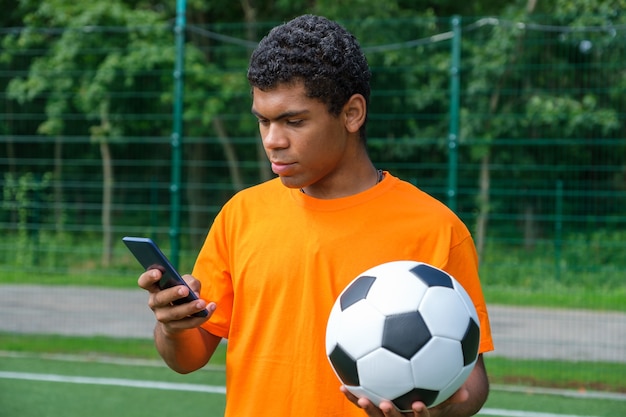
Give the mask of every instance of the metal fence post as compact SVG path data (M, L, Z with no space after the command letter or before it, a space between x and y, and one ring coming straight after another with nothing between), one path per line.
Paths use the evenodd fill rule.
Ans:
M456 15L452 17L451 22L453 35L451 47L450 88L450 115L448 141L448 172L447 201L448 207L455 212L457 208L458 156L458 145L460 105L460 58L461 30L460 26L461 20L460 16Z
M557 180L556 184L555 199L555 246L554 251L555 255L555 277L558 283L561 278L561 256L563 223L563 196L564 198L563 184L563 180Z
M170 240L171 246L170 261L176 267L178 266L180 246L180 222L181 200L181 176L182 154L182 118L184 78L185 27L186 21L185 15L186 11L186 0L177 0L177 12L175 28L176 50L176 54L174 74L173 123L173 131L171 137L172 160L170 194L171 201L170 226Z

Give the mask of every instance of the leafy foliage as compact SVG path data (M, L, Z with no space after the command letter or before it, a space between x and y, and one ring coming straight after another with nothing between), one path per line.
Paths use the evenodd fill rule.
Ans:
M626 0L555 1L471 2L393 0L373 8L368 1L248 1L225 3L192 0L188 2L183 100L185 153L184 234L194 236L191 247L197 247L218 208L236 190L268 178L267 162L258 144L256 122L250 114L250 94L245 75L250 52L258 40L277 23L309 11L338 20L356 34L366 53L374 76L368 127L368 144L375 164L411 181L442 200L447 197L451 97L459 97L458 180L458 212L471 228L479 229L477 219L484 214L488 241L512 243L516 260L545 243L559 240L555 224L563 222L562 239L589 239L597 233L623 229L626 198L625 138L626 74L623 70L625 14ZM104 3L20 0L4 0L0 41L0 85L2 93L0 132L3 142L0 157L13 177L52 172L47 198L56 202L56 223L82 233L97 234L104 199L100 192L107 183L116 199L111 203L117 230L138 229L168 234L171 137L175 49L175 4L141 0L114 0ZM460 90L451 90L451 17L460 13L461 43ZM112 176L107 179L101 145L109 146ZM18 233L6 208L0 217L11 233ZM574 263L576 258L564 253L563 262ZM488 244L483 259L489 261ZM612 246L612 234L604 245Z

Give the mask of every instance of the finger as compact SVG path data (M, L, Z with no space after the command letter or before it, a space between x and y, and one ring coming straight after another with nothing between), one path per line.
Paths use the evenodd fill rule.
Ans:
M380 409L385 417L401 417L407 415L412 415L412 413L407 414L403 413L402 413L394 406L392 402L386 400L381 402L379 405Z
M358 399L357 404L360 408L364 410L369 417L384 417L387 415L378 407L368 399L364 397Z
M194 314L203 309L204 308L197 308L191 305L193 303L188 303L167 308L155 310L155 318L160 322L177 329L184 329L198 327L210 318L210 314L206 317L192 316Z
M358 397L357 397L349 391L344 385L340 386L340 390L346 397L349 401L358 406L357 401L358 401Z
M209 318L216 309L216 304L213 302L210 303L202 299L199 299L188 302L180 303L175 302L186 297L189 293L190 289L183 285L179 285L171 288L165 289L155 293L151 294L149 301L149 306L157 315L158 321L167 321L180 320L206 309L209 314Z
M429 409L428 409L424 403L420 402L416 402L412 404L413 416L416 417L429 417L430 415Z
M153 293L150 297L149 302L150 308L154 310L160 308L167 307L171 307L174 302L181 299L186 297L189 293L190 289L183 285L179 285L172 287L163 289ZM179 304L182 305L187 305L191 303ZM205 305L203 308L207 306Z
M138 281L138 286L144 289L152 292L154 291L158 291L158 282L163 274L157 269L151 269L146 271L139 276Z
M201 286L201 282L191 275L187 274L182 276L186 283L196 294L200 293Z
M345 395L348 400L358 407L364 410L369 417L384 417L381 411L371 403L372 402L365 398L359 398L350 392L344 385L340 386L340 391Z
M439 404L435 407L428 409L426 405L421 402L415 402L412 407L415 417L429 417L432 415L437 415L445 414L445 411L451 404L462 403L469 399L469 392L466 387L462 387L446 400Z
M167 335L173 335L189 329L197 328L203 324L209 318L205 317L185 316L181 318L170 320L157 320L161 325L162 331Z

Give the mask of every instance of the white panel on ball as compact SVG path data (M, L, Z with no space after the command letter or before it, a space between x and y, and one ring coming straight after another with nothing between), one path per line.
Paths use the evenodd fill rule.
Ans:
M468 293L459 282L455 280L453 283L454 287L463 301L467 309L468 314L473 318L476 323L479 323L478 315L474 305Z
M336 332L336 340L339 345L355 359L359 358L381 346L384 323L384 316L365 301L361 300L342 312Z
M372 286L366 299L373 304L378 310L385 315L390 315L402 313L408 311L417 311L420 302L427 289L426 285L407 270L402 270L393 275L385 275L377 279ZM398 288L403 288L401 292L397 291Z
M339 330L340 324L343 321L338 319L336 320L331 320L327 322L325 342L327 355L335 348L337 339L339 334ZM331 317L340 317L341 313L340 303L335 303L331 310Z
M413 376L409 365L409 361L384 349L381 348L359 359L357 364L361 385L366 386L369 390L382 397L392 399L404 394L413 387Z
M420 307L420 311L433 336L441 336L461 340L465 334L469 321L468 311L459 295L456 292L444 287L431 287L426 293L423 298Z
M382 400L386 399L360 386L357 387L353 386L346 386L347 389L354 395L359 398L365 397L369 399L374 405L378 406Z
M463 358L461 352L460 342L440 337L433 337L410 361L412 366L415 386L432 390L440 390L444 388L459 374L459 370L463 367ZM424 365L437 364L437 366L426 366Z

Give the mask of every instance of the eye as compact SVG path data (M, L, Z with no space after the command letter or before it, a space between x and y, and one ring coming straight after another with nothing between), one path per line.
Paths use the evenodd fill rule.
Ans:
M269 124L269 120L260 118L257 119L257 120L259 124L259 125L264 126L268 126Z
M290 120L287 120L286 123L288 126L297 127L303 124L304 120L302 119L294 119Z

